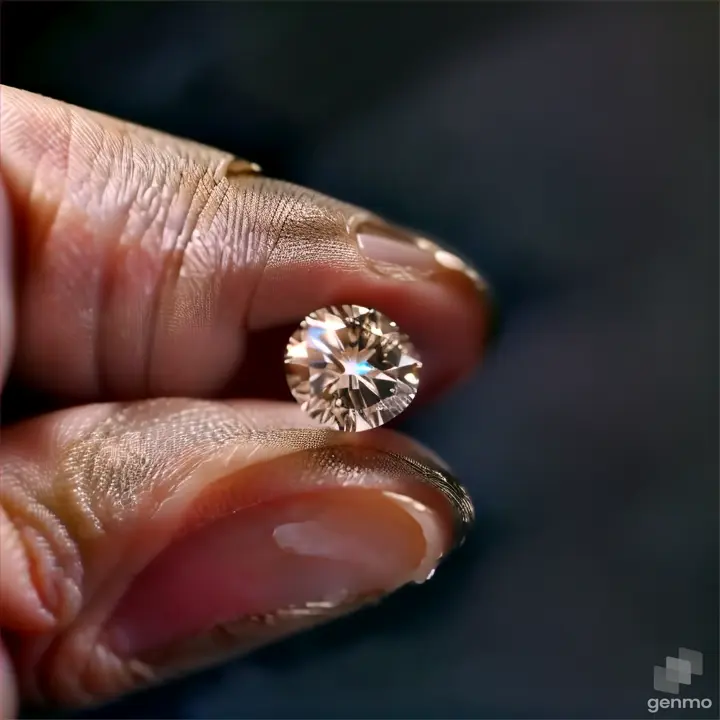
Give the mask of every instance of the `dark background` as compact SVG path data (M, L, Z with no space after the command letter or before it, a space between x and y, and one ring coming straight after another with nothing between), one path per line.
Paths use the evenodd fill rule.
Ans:
M470 489L480 510L479 530L431 584L400 593L381 607L227 665L87 714L93 717L400 718L647 717L653 668L683 645L705 653L706 671L683 696L713 698L713 710L659 711L658 716L718 717L718 13L715 3L476 4L144 3L4 3L2 9L2 81L203 141L262 163L267 173L316 187L442 237L473 259L495 285L502 313L502 329L485 364L470 383L406 428L446 457Z

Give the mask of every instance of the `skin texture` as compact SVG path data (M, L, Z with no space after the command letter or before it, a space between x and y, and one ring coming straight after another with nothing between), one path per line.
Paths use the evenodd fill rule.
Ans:
M348 301L377 307L394 318L412 338L424 360L421 403L466 376L479 360L488 328L487 291L477 274L458 258L358 208L288 184L258 176L253 167L222 152L10 88L1 89L2 249L16 263L3 262L2 370L16 406L28 408L30 390L38 406L61 409L4 425L0 458L0 627L13 670L0 663L3 714L13 717L16 693L31 701L81 706L258 646L355 609L411 581L424 581L463 535L473 518L470 500L433 453L388 429L353 435L317 430L294 403L254 399L279 397L282 338L310 309ZM168 612L174 597L183 598L179 612ZM384 242L357 242L363 232Z

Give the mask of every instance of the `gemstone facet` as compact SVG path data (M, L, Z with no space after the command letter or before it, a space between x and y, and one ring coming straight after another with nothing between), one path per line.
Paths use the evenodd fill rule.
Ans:
M392 320L379 311L356 305L324 307L309 314L290 338L285 355L286 377L292 394L310 416L321 424L341 431L364 431L382 425L402 412L414 398L418 388L421 363L417 351L407 337Z

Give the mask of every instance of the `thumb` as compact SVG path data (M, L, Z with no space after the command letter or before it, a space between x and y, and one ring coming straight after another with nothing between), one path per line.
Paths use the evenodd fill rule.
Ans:
M466 492L422 449L394 432L345 433L317 430L296 405L255 401L225 403L168 399L121 405L91 405L38 418L7 429L0 452L0 614L23 698L75 706L92 703L264 644L351 611L403 585L428 579L442 557L460 540L473 515Z

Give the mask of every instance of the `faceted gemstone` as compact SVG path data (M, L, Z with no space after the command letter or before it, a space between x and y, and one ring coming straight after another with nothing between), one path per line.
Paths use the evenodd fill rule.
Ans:
M399 414L407 407L416 395L422 365L417 352L407 337L392 320L379 311L356 305L343 305L323 308L309 314L289 340L285 357L286 376L292 394L311 417L326 426L345 431L361 431L380 426Z

